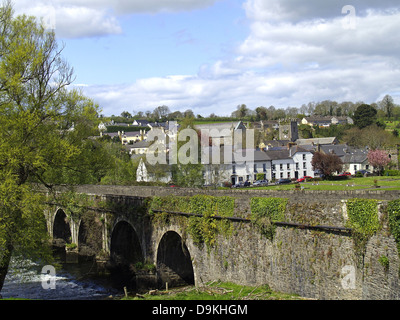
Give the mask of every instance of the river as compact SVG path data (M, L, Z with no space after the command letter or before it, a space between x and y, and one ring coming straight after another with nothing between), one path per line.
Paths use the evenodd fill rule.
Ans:
M93 262L88 262L76 264L62 264L59 268L55 270L55 275L46 275L41 273L43 266L28 260L24 260L22 265L13 260L6 278L1 294L5 298L35 299L44 300L100 300L109 299L110 296L121 295L121 291L113 288L108 278L93 277L89 274L93 266Z

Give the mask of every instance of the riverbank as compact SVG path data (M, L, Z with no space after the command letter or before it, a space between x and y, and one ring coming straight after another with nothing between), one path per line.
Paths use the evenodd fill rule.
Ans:
M213 281L203 286L198 287L190 286L178 288L174 288L169 290L152 290L145 294L141 295L137 294L133 295L128 295L122 298L122 300L193 300L271 300L306 300L306 299L294 294L288 294L272 291L268 285L256 286L257 287L239 285L227 282Z

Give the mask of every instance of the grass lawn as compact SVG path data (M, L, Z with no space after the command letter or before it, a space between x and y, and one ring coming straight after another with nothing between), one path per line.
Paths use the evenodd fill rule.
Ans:
M328 180L316 182L306 182L300 183L301 187L307 190L325 190L329 191L354 190L370 189L374 188L374 180L377 180L377 184L381 189L388 190L400 190L400 177L374 176L373 177L351 178L344 180L340 180L330 181ZM270 184L272 185L265 187L254 187L248 188L254 190L292 190L295 188L295 184L291 184L277 185ZM223 189L228 189L226 188L220 188Z
M273 292L268 285L258 286L259 287L244 286L226 282L213 281L201 287L194 287L194 286L172 289L167 292L158 290L142 295L138 295L134 297L126 297L122 300L303 300L305 299L295 295Z

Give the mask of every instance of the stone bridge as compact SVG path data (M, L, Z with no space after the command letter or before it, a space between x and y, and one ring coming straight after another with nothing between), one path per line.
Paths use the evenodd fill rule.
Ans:
M112 275L125 275L119 280L121 287L126 286L137 290L170 287L186 284L200 285L213 280L219 280L254 286L267 284L274 290L319 299L400 299L399 269L400 265L396 241L390 233L385 218L385 204L389 201L399 199L400 192L379 190L326 192L318 191L222 190L207 190L153 187L97 186L79 186L76 191L90 195L94 199L108 204L107 209L87 207L85 215L69 216L63 207L51 203L46 211L47 226L55 244L66 244L67 262L95 258L99 272L107 271ZM217 235L216 245L211 248L197 244L187 231L184 221L189 215L176 214L169 215L167 222L152 218L146 211L146 202L149 197L171 195L192 196L198 194L209 194L215 196L230 196L235 198L235 217L230 220L233 225L233 231L229 236ZM346 201L353 198L379 200L379 216L383 227L369 239L362 263L356 254L354 240L346 225ZM254 197L285 197L289 200L285 216L288 223L278 224L272 240L261 235L250 221L250 200ZM382 257L386 257L388 263L382 263Z

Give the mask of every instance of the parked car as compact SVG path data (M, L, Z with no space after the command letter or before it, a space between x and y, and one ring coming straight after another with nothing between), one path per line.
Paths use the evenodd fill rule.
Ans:
M338 174L338 176L351 176L351 173L349 172L345 172Z
M253 184L254 188L256 185L257 187L262 186L268 186L268 180L256 180L258 181L254 181Z
M239 188L244 187L244 182L239 182L236 184L232 185L232 188Z
M234 185L232 185L232 188L241 188L250 186L250 182L248 181L245 182L241 181Z
M274 183L276 184L287 184L293 182L289 179L280 179L276 182Z
M357 173L360 173L364 176L372 175L370 174L372 173L366 170L358 170L354 173L357 175Z
M314 179L310 176L304 176L304 177L297 179L296 183L297 182L305 182L307 178L308 179Z

